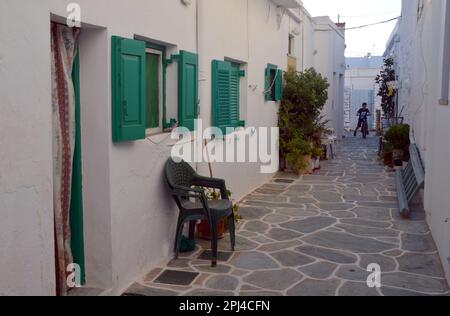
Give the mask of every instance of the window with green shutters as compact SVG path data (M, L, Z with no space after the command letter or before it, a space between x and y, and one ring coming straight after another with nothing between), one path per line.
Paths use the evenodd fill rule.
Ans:
M214 60L212 65L213 81L213 120L214 126L220 128L225 135L227 131L227 128L236 128L245 125L245 122L240 120L240 83L241 77L245 76L245 72L240 69L240 64L234 63L227 61L222 61Z
M145 139L146 135L146 46L145 42L113 36L112 39L112 94L113 142L120 142L131 141Z
M139 40L134 40L112 36L112 129L114 142L124 142L145 139L147 132L152 133L161 131L168 126L166 119L166 96L165 92L166 82L166 69L174 60L178 61L178 124L191 130L195 130L195 120L198 116L198 54L180 50L180 55L173 55L170 60L165 60L165 49Z
M276 66L268 63L265 74L265 101L281 101L283 92L283 71Z

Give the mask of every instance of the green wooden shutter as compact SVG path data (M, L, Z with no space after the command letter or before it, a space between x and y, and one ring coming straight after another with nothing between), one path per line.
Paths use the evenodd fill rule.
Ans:
M279 69L277 71L277 75L275 85L275 101L281 101L283 96L283 71Z
M222 129L222 131L225 135L226 131L226 127L230 127L231 121L231 88L230 90L231 82L231 63L227 62L214 60L213 63L213 71L212 69L213 77L212 83L213 85L213 110L214 126Z
M270 90L271 82L271 69L272 69L269 65L266 69L265 76L265 89L266 93L265 94L265 99L266 101L270 101L272 99L271 94L271 88Z
M180 125L187 128L192 131L195 129L195 121L198 116L198 54L182 51L180 52L179 73L179 119Z
M145 109L146 95L145 79L146 67L146 47L145 42L121 38L114 36L112 38L112 90L113 142L120 142L131 141L145 139L146 133L146 113Z
M239 64L232 64L231 68L230 79L230 121L231 119L230 126L233 127L238 127L240 123L240 79L243 73L240 70Z

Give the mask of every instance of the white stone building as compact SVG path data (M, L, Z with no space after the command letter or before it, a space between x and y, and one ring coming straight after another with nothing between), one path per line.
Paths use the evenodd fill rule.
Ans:
M78 200L77 250L88 287L105 289L107 294L116 295L153 267L171 258L178 212L167 191L163 179L163 165L170 155L174 142L164 130L176 121L189 126L194 117L202 118L204 127L214 126L213 63L239 69L238 116L234 123L248 127L276 127L279 102L265 95L270 69L286 71L289 63L299 71L314 65L331 81L330 100L326 111L338 135L342 130L344 55L344 34L327 18L312 19L299 1L291 0L200 0L194 1L166 0L102 1L78 0L81 10L81 32L78 39L79 53L79 88L75 93L79 100L79 164L80 180L72 189ZM0 4L0 186L0 295L53 295L58 291L55 275L54 179L52 101L52 22L66 24L69 0L2 0ZM261 174L260 164L248 163L235 164L215 163L213 167L214 176L224 178L237 201L271 178L272 174ZM150 83L155 88L147 105L137 109L119 93L130 93ZM199 163L194 166L201 174L209 175L206 163ZM141 110L146 112L152 122L142 122ZM143 57L154 68L141 69ZM131 76L143 70L149 72L137 79ZM136 85L126 83L145 78ZM145 104L140 98L135 104Z
M330 124L338 138L342 138L344 131L344 98L345 76L345 56L343 53L346 47L345 40L345 23L338 25L331 21L329 17L316 17L314 20L315 29L314 30L315 37L314 50L313 54L315 54L314 65L317 71L323 74L328 80L330 85L328 93L329 97L324 111L327 119L330 120Z
M449 133L450 109L448 105L449 94L450 58L450 2L443 0L424 1L420 0L404 0L401 19L390 40L386 55L395 57L399 86L399 108L405 118L405 122L412 126L411 139L419 147L426 170L426 179L424 196L425 208L432 234L437 244L442 262L448 278L450 281L450 197L448 188L450 183L450 150Z

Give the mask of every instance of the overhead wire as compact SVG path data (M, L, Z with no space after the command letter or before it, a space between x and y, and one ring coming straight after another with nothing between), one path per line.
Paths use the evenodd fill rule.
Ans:
M344 30L352 30L364 28L379 25L384 24L397 20L401 18L401 16L400 16L390 19L374 23L363 25L358 26L354 27L347 28Z
M358 15L348 16L340 15L340 17L347 18L357 18L370 17L381 16L393 14L398 14L398 11L393 11L391 12L382 13L374 14L362 15Z

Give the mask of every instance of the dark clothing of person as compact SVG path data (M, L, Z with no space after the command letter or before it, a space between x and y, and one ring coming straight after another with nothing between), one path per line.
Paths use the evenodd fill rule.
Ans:
M367 109L361 108L358 112L359 119L358 121L358 125L357 127L358 129L362 127L364 122L365 122L370 114L370 110L366 108Z

